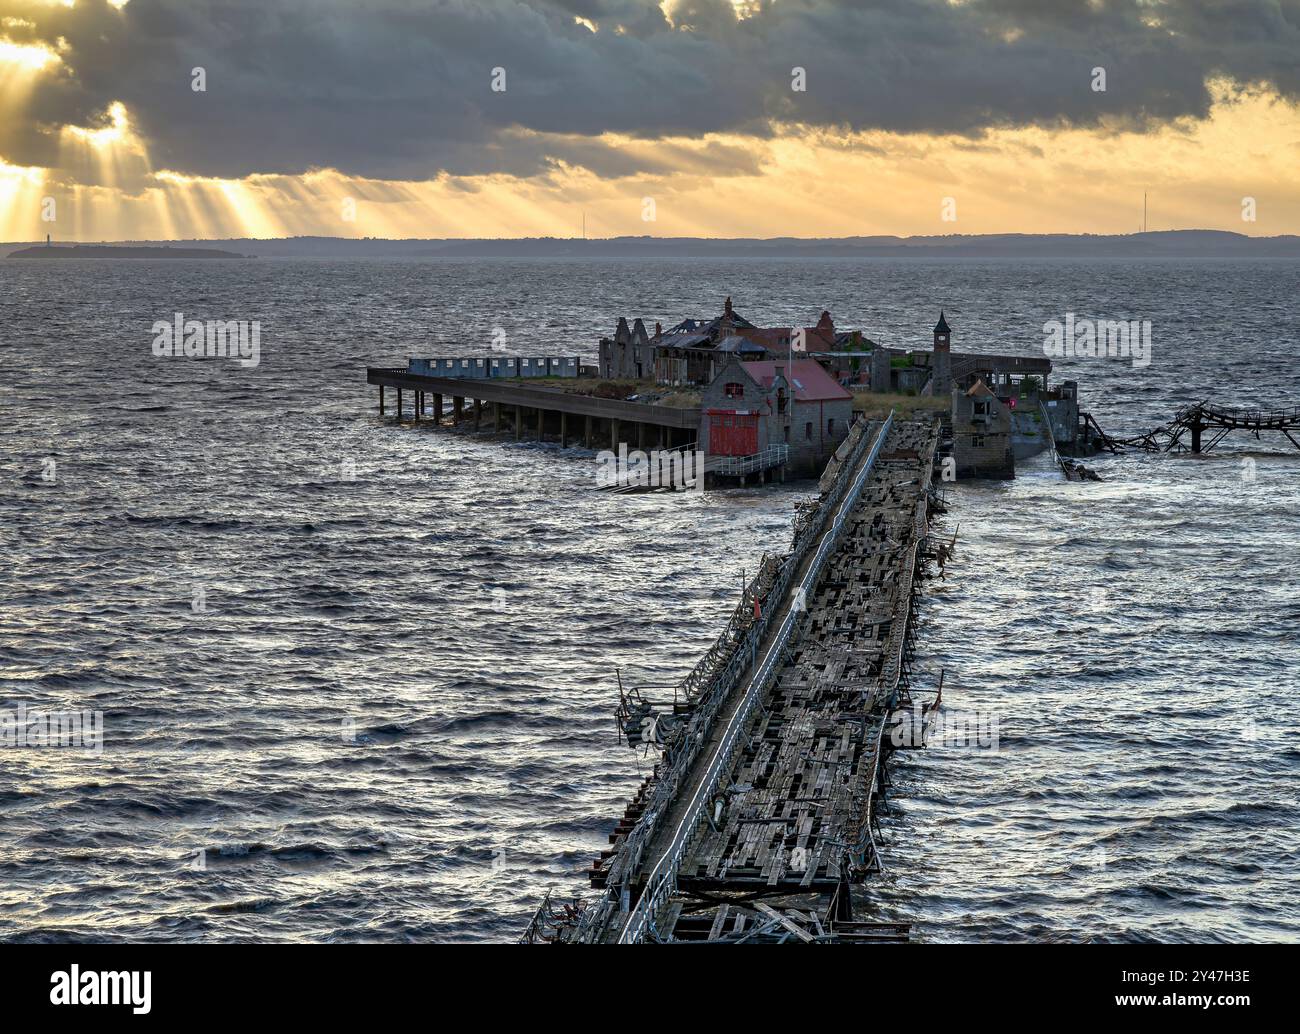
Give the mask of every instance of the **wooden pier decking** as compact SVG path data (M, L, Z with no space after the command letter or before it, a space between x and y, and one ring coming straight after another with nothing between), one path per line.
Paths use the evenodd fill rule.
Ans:
M880 870L874 825L891 745L885 734L892 713L909 702L907 677L914 596L927 549L938 424L891 420L860 435L815 511L802 515L792 552L755 580L756 616L748 629L733 624L683 685L690 717L679 716L653 777L641 787L590 877L601 894L592 902L558 905L548 897L530 924L523 940L567 942L793 941L848 942L906 940L906 924L873 923L853 915L852 887Z

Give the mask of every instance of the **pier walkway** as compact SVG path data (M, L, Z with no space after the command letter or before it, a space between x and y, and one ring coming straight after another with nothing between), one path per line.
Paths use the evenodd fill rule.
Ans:
M595 901L558 904L548 897L525 931L524 941L594 942L781 941L906 940L907 925L864 922L854 917L851 888L880 870L874 827L891 744L886 734L893 714L907 704L914 597L928 552L929 520L936 501L931 485L939 425L891 419L863 427L845 445L830 486L796 521L795 545L786 557L769 559L720 640L682 685L686 703L664 718L663 757L634 799L590 877L601 893Z

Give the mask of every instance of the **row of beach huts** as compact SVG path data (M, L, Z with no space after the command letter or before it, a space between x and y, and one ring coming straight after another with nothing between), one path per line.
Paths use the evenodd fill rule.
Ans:
M488 357L463 357L409 358L408 369L411 374L435 377L449 377L479 379L504 378L537 378L552 377L577 378L583 373L583 367L579 357L525 357L492 356Z

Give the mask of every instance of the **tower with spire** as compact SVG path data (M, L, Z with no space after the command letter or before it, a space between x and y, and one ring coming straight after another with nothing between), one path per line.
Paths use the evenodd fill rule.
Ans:
M934 350L938 351L942 350L947 352L950 348L950 339L951 331L944 314L942 310L938 321L934 328Z
M934 339L932 363L932 394L937 397L945 397L952 393L953 385L951 355L950 346L951 330L946 320L943 310L933 330Z

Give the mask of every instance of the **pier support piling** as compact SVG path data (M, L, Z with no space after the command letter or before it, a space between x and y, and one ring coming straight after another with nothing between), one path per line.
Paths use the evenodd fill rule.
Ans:
M421 424L432 418L436 425L463 426L465 432L509 434L512 418L515 439L560 444L561 449L584 448L598 450L674 448L697 437L692 429L699 415L694 411L681 411L651 404L630 405L624 399L606 399L539 385L515 385L462 378L460 385L453 379L412 373L403 370L368 368L368 382L379 388L379 413L386 419L391 416L399 423ZM412 395L411 414L406 413L406 391ZM536 426L524 427L529 417L537 420Z

